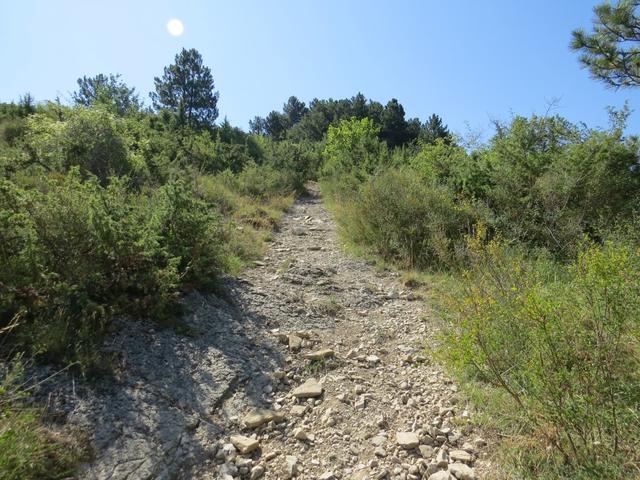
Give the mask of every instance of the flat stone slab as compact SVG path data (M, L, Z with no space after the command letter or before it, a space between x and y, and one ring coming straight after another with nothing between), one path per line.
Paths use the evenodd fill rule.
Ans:
M298 387L293 390L292 394L297 398L311 398L321 396L323 392L323 389L320 383L314 378L310 378L304 383Z
M397 444L406 449L410 449L415 448L419 446L419 439L417 434L413 432L397 432L396 436Z
M468 463L473 462L473 455L464 450L451 450L449 453L449 457L454 461L456 461L464 463Z
M312 352L311 352L305 355L305 358L312 360L321 360L327 358L332 357L336 354L335 353L332 349L323 349Z
M251 428L256 428L269 422L273 420L277 422L284 420L284 416L281 412L276 412L266 409L258 409L252 411L244 417L243 421L246 427Z
M231 442L241 454L246 454L258 449L259 445L258 440L248 437L241 435L233 435L229 438Z
M472 468L465 464L456 462L449 465L449 472L455 477L459 480L475 480L476 478L475 472Z
M305 405L294 405L291 409L291 413L292 415L300 417L304 415L307 410L307 406Z

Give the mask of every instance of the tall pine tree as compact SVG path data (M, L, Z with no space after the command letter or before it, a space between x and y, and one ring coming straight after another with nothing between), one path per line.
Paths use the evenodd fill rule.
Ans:
M217 104L219 96L218 92L214 91L214 81L210 69L204 65L201 54L195 49L183 49L175 58L175 63L164 68L164 72L162 78L154 77L155 91L150 94L154 107L159 110L168 110L174 113L178 119L178 124L198 129L212 127L218 116Z

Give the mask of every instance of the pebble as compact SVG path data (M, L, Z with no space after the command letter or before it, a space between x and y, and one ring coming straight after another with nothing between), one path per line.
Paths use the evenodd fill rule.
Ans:
M250 472L250 480L255 480L261 477L265 473L265 469L262 465L258 465L254 467L253 467Z
M428 480L453 480L453 478L449 473L449 472L445 470L441 470L435 473L434 473L428 477Z
M307 433L304 429L300 428L298 428L293 431L294 438L301 441L313 441L316 437L312 434Z
M225 444L224 444L221 450L222 454L222 458L226 460L232 460L236 457L237 453L237 450L233 443L227 443Z
M256 428L262 425L267 423L272 420L279 422L284 420L284 415L270 410L262 409L258 409L251 412L244 417L243 422L247 428Z
M454 476L459 480L476 480L475 472L472 468L465 464L456 462L449 465L449 470L453 476Z
M469 463L473 462L473 455L464 450L453 450L449 452L449 454L450 458L454 461L456 461L464 463Z
M434 451L433 447L426 445L420 445L419 448L420 453L422 457L426 459L430 459L433 457Z
M308 407L305 405L293 405L291 409L291 414L295 416L300 417L304 415L307 410Z
M306 354L305 357L306 358L310 360L320 360L334 356L334 351L331 349L326 348L328 349L323 349Z
M290 334L288 337L288 343L290 350L295 352L296 351L300 350L302 346L302 338L295 334Z
M313 378L310 378L304 383L295 389L294 389L292 393L295 397L300 398L310 398L317 397L321 396L323 392L323 388L317 380Z
M298 464L298 458L295 456L287 455L285 459L286 464L285 475L285 479L290 479L298 475L299 471Z
M379 357L375 355L367 355L365 359L368 364L374 365L378 364L381 361Z
M242 454L246 454L258 449L259 445L258 440L248 437L241 435L232 435L230 438L231 444Z
M409 449L418 447L419 443L419 439L417 434L413 432L397 432L396 437L397 442L402 448Z
M280 453L279 451L271 451L264 455L264 460L267 461L267 462L272 460L277 457Z
M449 456L447 452L444 448L440 448L436 457L436 465L440 468L447 468L447 467L449 463Z

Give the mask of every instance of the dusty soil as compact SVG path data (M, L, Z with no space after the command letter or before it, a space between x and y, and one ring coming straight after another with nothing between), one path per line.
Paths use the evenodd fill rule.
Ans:
M235 279L226 277L223 296L192 294L186 298L185 335L149 322L123 321L105 347L118 359L116 377L89 384L62 375L48 393L52 408L65 413L68 423L86 431L96 455L83 467L82 478L119 479L185 478L341 479L418 478L478 478L491 467L485 457L485 442L470 422L471 414L458 396L457 387L433 362L425 349L434 343L435 327L419 295L401 284L397 273L377 271L372 265L343 253L334 223L317 193L294 204L264 259ZM296 398L295 389L313 378L322 394L308 398ZM317 359L306 358L315 351Z

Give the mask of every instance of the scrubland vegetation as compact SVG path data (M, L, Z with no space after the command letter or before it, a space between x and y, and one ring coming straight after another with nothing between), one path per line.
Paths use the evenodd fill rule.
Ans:
M447 134L392 149L380 140L378 123L350 118L328 128L321 179L345 240L361 252L372 254L408 270L429 273L434 284L446 285L431 296L443 321L441 345L433 348L435 357L458 376L468 396L482 412L483 426L496 429L504 438L500 455L510 460L506 476L533 478L633 478L640 473L640 320L640 252L638 215L640 204L640 168L638 136L624 134L628 109L610 112L610 129L591 129L554 115L524 117L516 116L507 122L495 122L496 134L484 145L463 149L464 142ZM638 86L635 66L603 60L623 38L632 39L631 27L638 23L632 2L621 2L618 7L602 6L595 9L599 21L592 36L578 30L574 35L574 48L583 51L582 60L595 77L615 86Z
M616 113L610 131L596 131L573 125L559 116L516 118L499 127L489 144L466 151L449 137L390 151L378 143L375 126L364 120L349 120L330 128L326 145L323 183L344 238L362 252L373 254L399 266L444 276L446 288L434 296L444 323L441 346L435 355L457 374L471 397L483 394L478 404L488 415L487 425L495 427L497 418L510 433L504 449L511 452L517 468L512 474L539 477L623 478L637 471L640 391L639 347L640 255L637 218L640 183L637 138L622 135L624 112Z
M193 109L171 106L170 99L153 110L144 109L134 90L126 86L116 75L80 79L73 106L50 101L36 104L27 94L18 104L0 105L0 337L5 385L0 389L0 406L2 410L0 475L4 478L64 478L75 453L38 423L40 412L26 403L29 377L10 374L33 362L47 362L91 377L109 370L108 358L101 354L100 346L114 316L149 317L169 326L175 324L182 294L193 289L208 291L218 289L217 276L223 272L234 273L263 254L266 242L319 160L314 149L277 143L268 138L244 133L225 122L215 125L217 96L204 95ZM176 63L189 65L194 75L208 73L196 51L184 51L176 57ZM214 90L212 79L203 92Z
M624 134L628 110L612 112L609 130L590 129L554 115L522 117L495 123L496 132L487 143L468 148L434 115L425 122L405 118L404 109L394 98L384 106L359 95L343 100L313 100L308 106L292 96L281 111L253 119L250 134L224 121L216 124L218 95L198 53L193 50L180 53L175 60L205 82L203 93L189 104L176 91L175 65L167 67L152 96L154 109L146 108L133 90L112 74L80 79L73 106L22 98L20 103L0 105L0 346L4 357L0 398L0 475L4 478L63 478L82 452L40 425L40 413L20 394L22 357L69 367L89 376L109 369L98 348L115 315L151 317L161 322L175 318L180 296L191 289L215 290L220 272L235 273L261 255L273 229L308 179L319 179L346 243L407 270L441 276L447 287L432 295L443 321L442 341L433 354L461 379L466 393L481 411L484 425L500 430L513 477L540 478L632 478L640 473L640 219L639 137ZM622 2L618 8L602 7L594 36L576 31L573 43L594 75L616 86L638 86L635 64L602 62L605 41L614 42L638 23L632 2ZM618 27L621 35L605 38Z

